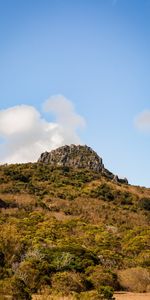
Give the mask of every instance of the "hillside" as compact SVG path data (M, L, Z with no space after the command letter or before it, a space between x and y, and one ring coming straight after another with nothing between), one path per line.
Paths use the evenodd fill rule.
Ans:
M150 189L130 185L113 180L103 172L84 167L77 168L70 166L46 163L39 161L38 163L18 164L0 166L0 299L7 299L4 295L9 295L14 299L31 299L32 294L53 294L72 295L73 299L112 299L112 290L124 290L140 292L150 291Z

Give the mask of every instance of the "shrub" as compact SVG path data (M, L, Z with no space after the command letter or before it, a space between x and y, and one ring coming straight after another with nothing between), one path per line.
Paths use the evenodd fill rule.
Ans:
M120 192L120 191L116 193L116 199L117 197L119 201L120 199L120 204L123 205L132 205L133 203L134 198L132 194L128 192Z
M1 299L1 297L4 297L4 299L6 299L5 296L3 295L10 295L11 291L11 287L10 278L6 278L2 280L0 280L0 300L4 300L3 299L3 298Z
M33 292L35 292L38 286L40 279L40 271L37 269L38 265L36 267L36 263L33 264L31 261L25 261L21 262L19 267L16 271L16 273L17 277L21 279Z
M115 298L113 296L114 291L112 287L106 286L101 286L99 289L99 294L102 300L115 300Z
M12 300L30 300L32 299L31 296L30 292L28 288L22 279L15 277L14 277L12 281Z
M143 198L139 200L139 207L145 210L150 211L150 198Z
M99 286L110 286L116 289L118 288L117 279L117 275L114 273L108 270L104 270L102 267L102 266L99 265L94 267L89 267L89 271L90 273L88 278L93 285L97 290L101 287Z
M60 291L65 295L69 295L71 291L72 292L76 292L79 293L86 290L85 282L82 276L78 273L73 272L69 272L65 271L66 272L58 272L52 275L51 283L52 287L55 291L60 292Z
M91 190L91 197L98 198L100 198L107 201L111 201L114 200L114 196L110 187L106 184L102 184L100 185L96 188L93 190Z
M143 251L138 255L137 260L139 265L145 268L148 267L146 268L150 267L150 250L147 250Z
M123 289L133 292L147 292L150 284L150 277L149 273L146 269L139 267L135 267L137 268L132 268L118 271L118 280Z
M87 267L96 264L98 260L96 256L92 253L81 247L79 247L72 245L73 246L68 246L60 248L54 247L51 249L43 249L43 253L45 253L48 263L49 261L50 266L53 271L66 271L70 270L79 271L83 272Z

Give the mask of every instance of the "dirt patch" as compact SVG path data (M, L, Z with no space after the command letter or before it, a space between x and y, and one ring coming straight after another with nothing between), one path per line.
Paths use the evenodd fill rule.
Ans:
M126 293L120 292L122 293L115 293L115 299L118 300L150 300L150 293Z

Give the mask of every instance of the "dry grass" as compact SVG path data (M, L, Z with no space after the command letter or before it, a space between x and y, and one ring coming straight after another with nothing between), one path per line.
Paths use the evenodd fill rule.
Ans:
M35 206L36 200L35 196L23 193L21 194L14 194L14 195L10 193L2 194L1 192L0 197L2 199L10 203L15 203L19 206L26 205L26 206L31 204Z
M149 292L150 284L150 277L149 273L146 269L139 267L135 267L137 268L131 268L124 270L122 270L118 271L118 279L121 286L123 287L127 290L133 292Z

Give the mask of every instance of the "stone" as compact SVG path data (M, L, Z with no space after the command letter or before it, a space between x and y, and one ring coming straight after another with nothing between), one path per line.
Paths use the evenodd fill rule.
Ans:
M126 178L119 178L116 174L113 179L114 182L119 183L128 184L128 179Z
M53 150L50 152L46 152L42 153L38 161L44 163L49 164L55 166L69 167L78 168L84 168L92 170L96 172L101 172L104 167L103 163L102 158L99 157L96 152L89 147L85 145L86 146L78 145L67 145L60 147L55 150Z
M127 179L119 179L117 175L115 175L104 167L103 161L101 157L99 157L97 153L90 147L86 145L76 145L72 144L70 145L66 145L58 148L49 152L45 152L41 154L40 158L38 159L38 163L50 164L50 165L55 167L59 166L64 167L68 167L77 169L86 169L91 170L95 172L101 173L104 176L116 182L128 183Z

